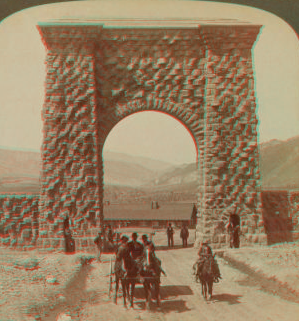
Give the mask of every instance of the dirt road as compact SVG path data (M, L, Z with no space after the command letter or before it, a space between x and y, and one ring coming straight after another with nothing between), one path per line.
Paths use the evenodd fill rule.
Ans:
M223 280L214 286L214 294L212 302L207 302L202 298L200 285L194 282L191 272L191 268L196 256L196 251L193 247L186 249L176 249L165 251L158 251L157 256L162 259L164 267L167 273L167 277L162 279L162 285L161 294L162 298L161 309L157 310L153 302L152 312L145 311L143 290L140 285L136 290L135 309L125 309L122 305L122 299L120 298L117 306L108 299L109 269L109 261L110 257L106 255L103 263L93 263L89 272L80 301L75 303L76 309L76 316L71 312L72 320L135 320L212 320L248 320L252 321L275 320L298 320L299 310L299 297L297 302L286 301L279 296L267 292L267 285L253 279L246 274L231 267L223 260L218 258ZM78 305L82 306L78 314Z

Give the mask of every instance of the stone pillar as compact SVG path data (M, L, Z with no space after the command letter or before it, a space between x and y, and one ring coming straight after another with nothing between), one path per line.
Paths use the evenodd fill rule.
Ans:
M43 24L38 26L41 35L47 50L46 66L47 70L45 100L42 115L44 124L43 133L40 208L40 237L37 245L42 248L59 249L64 247L64 233L63 222L69 216L76 233L82 237L86 236L86 231L93 227L101 225L103 217L100 195L101 178L98 167L100 154L98 143L98 126L95 67L95 53L96 41L101 31L101 26L89 25L84 26Z
M265 233L256 226L256 214L262 221L261 198L258 189L260 185L259 160L257 137L257 123L254 87L254 81L251 50L259 32L261 26L239 25L214 26L204 25L198 29L206 48L206 64L205 103L205 134L203 164L203 178L204 194L197 232L197 242L206 240L219 246L226 241L225 232L222 227L221 234L217 229L221 220L225 222L230 214L238 214L241 218L241 222L252 227L242 240L242 244L249 242L266 243ZM252 234L256 235L254 239Z

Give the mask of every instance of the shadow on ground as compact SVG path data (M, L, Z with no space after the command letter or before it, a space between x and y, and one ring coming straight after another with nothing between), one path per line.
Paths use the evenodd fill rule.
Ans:
M176 297L180 295L192 295L194 294L190 287L189 286L177 285L170 285L166 286L161 286L160 293L162 301L171 297ZM145 301L145 295L144 290L142 285L136 285L136 286L134 294L135 299L139 300L140 299L144 299Z
M181 246L183 245L174 245L173 247L169 247L166 245L162 245L156 246L155 244L155 247L156 251L167 250L183 249L192 248L195 246L193 245L195 244L191 243L186 247Z
M51 321L56 320L57 316L61 313L67 311L73 317L71 318L79 319L80 311L83 304L90 300L90 296L94 297L93 298L93 302L97 302L97 297L95 293L88 293L86 290L86 285L87 277L90 272L94 267L88 264L81 267L77 274L68 284L63 293L64 300L59 304L57 304L54 308L50 308L46 309L45 314L42 319L44 321Z
M168 301L162 301L160 307L157 307L157 306L154 300L151 304L151 312L157 312L165 314L173 312L177 313L181 313L192 310L186 306L186 301L182 300L170 300ZM145 302L143 301L141 302L136 302L135 305L136 306L143 310L146 310Z
M224 293L222 294L213 295L213 301L216 302L226 302L231 305L242 303L238 300L243 296L237 295L235 295Z

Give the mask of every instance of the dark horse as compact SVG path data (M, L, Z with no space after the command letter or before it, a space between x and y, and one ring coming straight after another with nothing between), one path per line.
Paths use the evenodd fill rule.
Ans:
M210 300L212 299L213 285L214 282L219 282L218 278L221 278L220 273L219 267L213 255L208 255L200 262L196 264L200 264L200 269L198 266L196 277L197 282L199 280L202 286L202 294L204 298Z
M154 293L158 308L160 305L160 282L161 272L166 275L161 266L161 262L155 255L153 250L149 247L147 247L144 252L145 252L145 256L143 268L141 275L144 279L144 287L146 299L146 309L150 309L151 298L152 296L152 290Z
M130 307L134 307L134 293L136 284L142 283L145 291L146 303L146 308L149 309L150 308L151 296L152 291L154 291L158 306L160 306L160 280L161 272L165 273L161 267L161 263L159 259L155 257L153 250L148 247L144 252L144 257L141 257L139 261L134 260L130 255L123 256L115 262L115 275L116 279L115 296L114 301L117 305L117 295L119 288L119 281L121 281L123 291L123 295L124 305L126 308L126 298L128 297L130 301Z
M136 280L138 275L138 271L137 266L135 262L131 257L132 256L125 256L120 259L122 260L117 260L115 263L115 274L116 282L114 302L117 304L117 296L119 288L119 281L121 281L123 294L123 303L125 307L127 306L126 301L126 299L127 295L130 301L130 306L133 307L134 292L135 288ZM130 287L131 289L131 294L130 291Z

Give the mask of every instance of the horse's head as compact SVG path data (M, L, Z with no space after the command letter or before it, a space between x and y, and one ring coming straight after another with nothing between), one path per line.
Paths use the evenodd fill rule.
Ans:
M149 246L148 245L145 249L145 262L144 260L145 269L148 270L153 266L154 262L154 258L153 249Z

